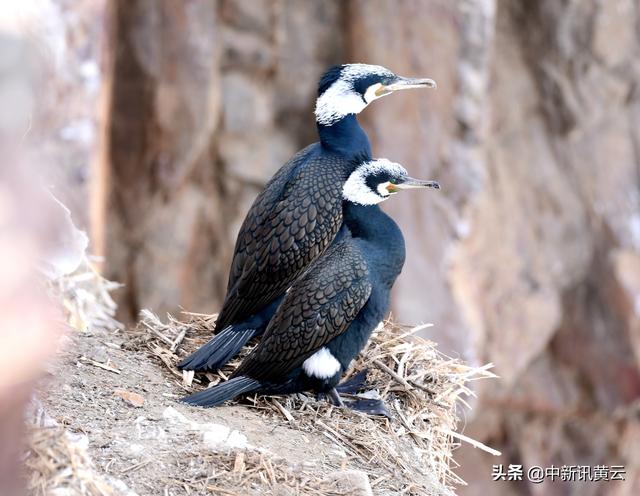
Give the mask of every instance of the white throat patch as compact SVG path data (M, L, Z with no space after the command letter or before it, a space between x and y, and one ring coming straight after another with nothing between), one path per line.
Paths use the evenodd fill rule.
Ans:
M370 102L377 98L374 93L379 85L372 85L366 93L364 99L354 88L354 82L359 78L368 74L374 74L394 76L389 70L381 66L362 64L349 64L342 69L340 78L336 81L317 99L315 110L316 122L322 125L331 125L347 115L360 113Z
M331 353L326 347L323 347L304 361L302 366L304 371L308 376L320 379L327 379L335 375L340 370L341 364Z
M386 189L387 183L381 184L377 186L377 192L372 190L366 183L367 177L382 172L388 172L398 175L407 175L407 171L402 166L387 159L382 158L366 162L356 168L351 174L343 186L343 199L361 205L374 205L383 201L389 197L389 193ZM384 194L381 190L384 185Z

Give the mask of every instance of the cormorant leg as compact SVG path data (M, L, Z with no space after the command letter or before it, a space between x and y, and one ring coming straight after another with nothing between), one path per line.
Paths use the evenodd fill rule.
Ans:
M345 406L343 401L334 387L328 393L328 397L330 398L334 405L339 407L343 407Z
M336 386L337 392L343 394L355 394L364 388L367 379L368 369L364 369L342 383Z
M342 400L335 387L327 393L328 400L329 398L335 406L344 407L369 415L384 416L391 419L391 416L383 401L378 399L359 399L344 401Z
M391 416L383 401L378 399L355 399L357 400L349 401L345 402L345 406L350 409L371 415L380 415L391 419Z

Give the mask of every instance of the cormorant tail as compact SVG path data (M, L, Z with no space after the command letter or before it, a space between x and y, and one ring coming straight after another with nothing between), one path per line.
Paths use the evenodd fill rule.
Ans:
M232 325L225 328L208 342L183 360L178 364L178 368L186 370L207 371L214 371L219 369L235 356L240 350L256 333L256 329Z
M238 376L230 379L222 383L181 399L182 402L192 405L207 407L211 407L219 405L228 400L232 399L241 394L258 390L261 386L260 382L245 376Z

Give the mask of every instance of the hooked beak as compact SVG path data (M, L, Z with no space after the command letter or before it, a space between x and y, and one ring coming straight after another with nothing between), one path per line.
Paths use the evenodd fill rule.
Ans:
M440 184L436 181L427 181L415 179L410 177L406 177L402 183L396 184L391 184L386 188L391 192L396 192L399 190L410 189L427 188L440 189Z
M398 76L394 81L389 84L380 86L376 91L376 96L380 97L398 90L417 88L437 88L437 84L434 80L427 78L406 78Z

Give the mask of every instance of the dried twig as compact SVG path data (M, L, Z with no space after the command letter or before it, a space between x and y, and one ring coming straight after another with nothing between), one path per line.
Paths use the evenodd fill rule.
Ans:
M400 376L389 367L387 366L378 359L374 359L373 363L388 374L400 384L409 390L412 390L413 388L404 378Z
M501 452L490 447L467 436L457 432L446 429L441 429L442 432L448 435L466 442L470 444L475 447L495 456L501 456Z
M110 372L116 373L117 374L121 374L121 371L102 363L93 360L83 356L82 358L81 356L81 361Z

